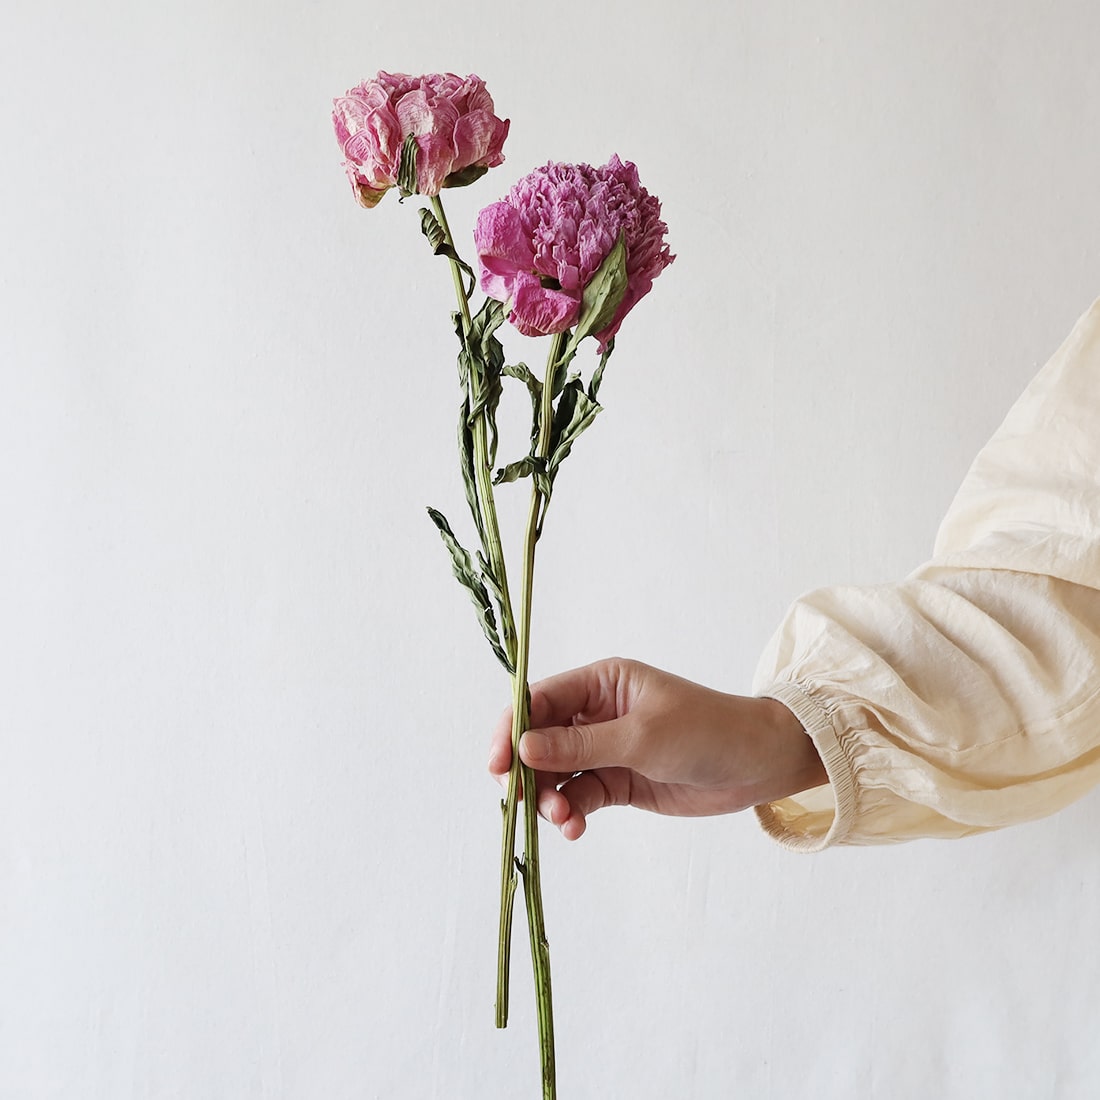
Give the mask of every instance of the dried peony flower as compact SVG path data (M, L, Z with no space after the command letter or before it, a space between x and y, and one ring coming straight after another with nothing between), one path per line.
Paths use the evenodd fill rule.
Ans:
M493 101L482 80L474 74L462 78L450 73L415 76L379 72L375 79L366 81L334 101L333 125L346 161L344 165L358 202L368 208L375 206L388 189L402 182L407 190L429 196L437 195L442 188L467 184L503 161L502 148L510 123L495 116ZM415 183L401 178L403 145L409 137L415 138Z
M660 202L640 185L636 166L613 155L605 167L551 163L521 179L503 200L481 210L475 230L481 285L487 295L510 304L510 320L524 335L543 335L561 332L577 323L585 287L622 236L625 244L627 287L610 323L594 334L603 352L631 308L649 291L655 278L674 259L664 239L668 227L660 218Z

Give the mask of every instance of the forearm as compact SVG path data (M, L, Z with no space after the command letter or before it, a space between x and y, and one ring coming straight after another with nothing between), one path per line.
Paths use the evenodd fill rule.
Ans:
M1075 800L1100 779L1100 591L1047 577L997 570L942 571L932 568L904 583L879 588L826 590L799 600L762 663L763 690L778 695L802 720L828 771L831 788L773 801L758 811L767 830L790 847L811 851L836 843L871 844L925 837L958 837L1044 816Z

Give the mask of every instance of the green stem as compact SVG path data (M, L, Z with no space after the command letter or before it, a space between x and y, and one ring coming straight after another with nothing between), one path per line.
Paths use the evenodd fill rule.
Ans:
M486 416L479 415L472 426L476 490L485 532L485 550L501 590L502 642L514 670L517 658L517 638L497 515L489 461ZM496 1026L503 1029L507 1025L509 1002L510 968L510 951L515 892L518 884L515 854L517 776L510 776L508 796L501 804L504 821L502 835L500 914L499 918L496 1011ZM463 326L463 341L467 342L472 323L469 304L461 269L452 258L450 265ZM440 197L434 196L431 200L433 211L452 250L454 242ZM470 408L481 405L480 380L477 370L470 370ZM513 672L513 693L518 679Z
M535 550L545 498L532 478L532 490L525 536L517 651L513 689L512 764L505 807L505 845L511 829L511 849L513 853L519 787L524 791L524 857L521 865L534 973L544 1100L552 1100L556 1095L554 1039L549 951L542 903L537 818L537 792L534 772L519 760L519 741L529 724L529 691L527 682L529 663L531 615ZM543 388L535 456L543 461L548 457L553 416L553 376L565 345L564 334L557 334L552 341Z
M511 935L517 865L522 875L535 981L543 1100L555 1100L557 1094L549 952L542 901L538 840L536 779L532 770L519 762L518 742L529 725L529 695L528 678L534 557L545 500L534 481L525 538L519 624L515 619L511 604L491 476L486 417L482 413L471 426L477 494L485 531L485 550L500 588L503 645L514 669L512 677L513 697L512 761L503 813L500 913L496 1017L498 1028L507 1025ZM553 376L565 345L564 333L553 337L544 381L536 457L547 459L553 416ZM472 321L461 270L452 258L450 265L463 325L463 339L472 358L468 342ZM524 857L518 865L514 855L520 787L528 794L524 801ZM450 246L455 247L440 197L432 196L432 208ZM481 406L480 377L476 370L470 370L470 403L473 408Z
M477 416L471 428L474 450L474 469L478 498L485 531L485 551L501 592L502 640L506 654L514 667L515 659L515 622L511 604L492 482L492 471L489 459L488 432L485 414ZM463 340L468 354L472 354L468 342L472 321L469 303L461 271L454 259L450 259L450 268L463 325ZM454 250L454 243L441 199L434 195L431 199L433 211L444 232L447 244ZM480 407L482 399L480 374L475 370L470 370L470 407Z

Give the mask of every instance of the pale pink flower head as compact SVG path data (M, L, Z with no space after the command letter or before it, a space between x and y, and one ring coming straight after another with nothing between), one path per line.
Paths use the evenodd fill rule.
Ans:
M610 323L595 335L602 353L633 306L649 291L655 278L674 259L664 239L667 227L660 217L660 201L640 185L636 166L613 155L603 167L551 163L520 180L503 200L481 210L474 233L483 291L491 297L510 304L510 320L524 335L543 335L561 332L577 323L585 286L621 236L625 239L627 284L626 292Z
M449 73L417 76L379 72L374 80L368 80L334 100L333 125L345 159L344 166L358 202L366 208L376 205L388 189L398 184L403 145L410 136L416 139L415 185L406 189L427 196L436 196L443 187L464 185L503 161L502 148L510 123L497 117L492 99L481 79L472 74L464 78Z

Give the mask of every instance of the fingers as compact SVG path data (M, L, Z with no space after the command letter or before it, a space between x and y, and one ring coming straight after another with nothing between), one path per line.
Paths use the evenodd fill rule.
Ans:
M488 765L490 773L502 787L507 787L512 758L511 742L512 726L512 711L509 707L500 717L492 735ZM570 777L571 773L562 774L537 771L535 776L538 795L538 807L541 814L555 824L560 824L568 812L568 803L557 794L557 786ZM522 782L518 794L519 798L523 798Z
M553 786L548 786L540 792L538 798L538 812L540 816L560 829L567 823L571 813L570 803L567 797Z
M638 755L638 723L625 716L641 683L645 666L612 658L548 678L532 686L530 728L520 742L521 760L535 772L537 809L541 816L559 828L568 839L576 839L585 832L585 815L602 806L629 799L629 778L625 795L604 787L598 779L576 775L590 768L628 768ZM512 761L512 708L508 708L499 718L491 738L488 768L499 784L506 784Z
M523 762L538 771L568 774L603 767L638 767L645 764L640 759L640 741L637 722L628 717L586 725L574 725L533 729L524 734L520 742L520 755Z
M605 721L620 716L620 705L629 694L629 681L636 663L617 659L606 659L547 678L533 685L531 691L531 727L568 725L576 721L591 722Z
M569 780L556 793L565 806L554 806L555 815L544 815L554 824L558 826L563 836L568 840L576 840L585 832L587 815L608 806L629 804L631 799L629 770L624 769L607 769L601 772L585 772Z
M488 770L499 781L506 776L510 768L512 755L511 742L512 708L508 707L501 715L495 727L491 738L488 765Z
M628 709L636 687L636 672L645 668L635 662L613 659L607 659L550 677L534 685L531 690L531 710L529 726L533 728L568 726L574 723L593 723L613 720ZM507 774L511 764L511 735L512 711L509 707L500 717L494 729L490 744L488 767L491 774L498 779ZM553 769L553 764L535 765L533 761L526 761L542 770ZM571 772L581 768L554 769Z
M630 772L626 769L605 769L600 772L585 772L572 777L555 777L565 780L558 789L547 776L539 775L538 814L558 828L567 840L576 840L585 832L587 815L607 806L629 804L631 795L630 786Z

